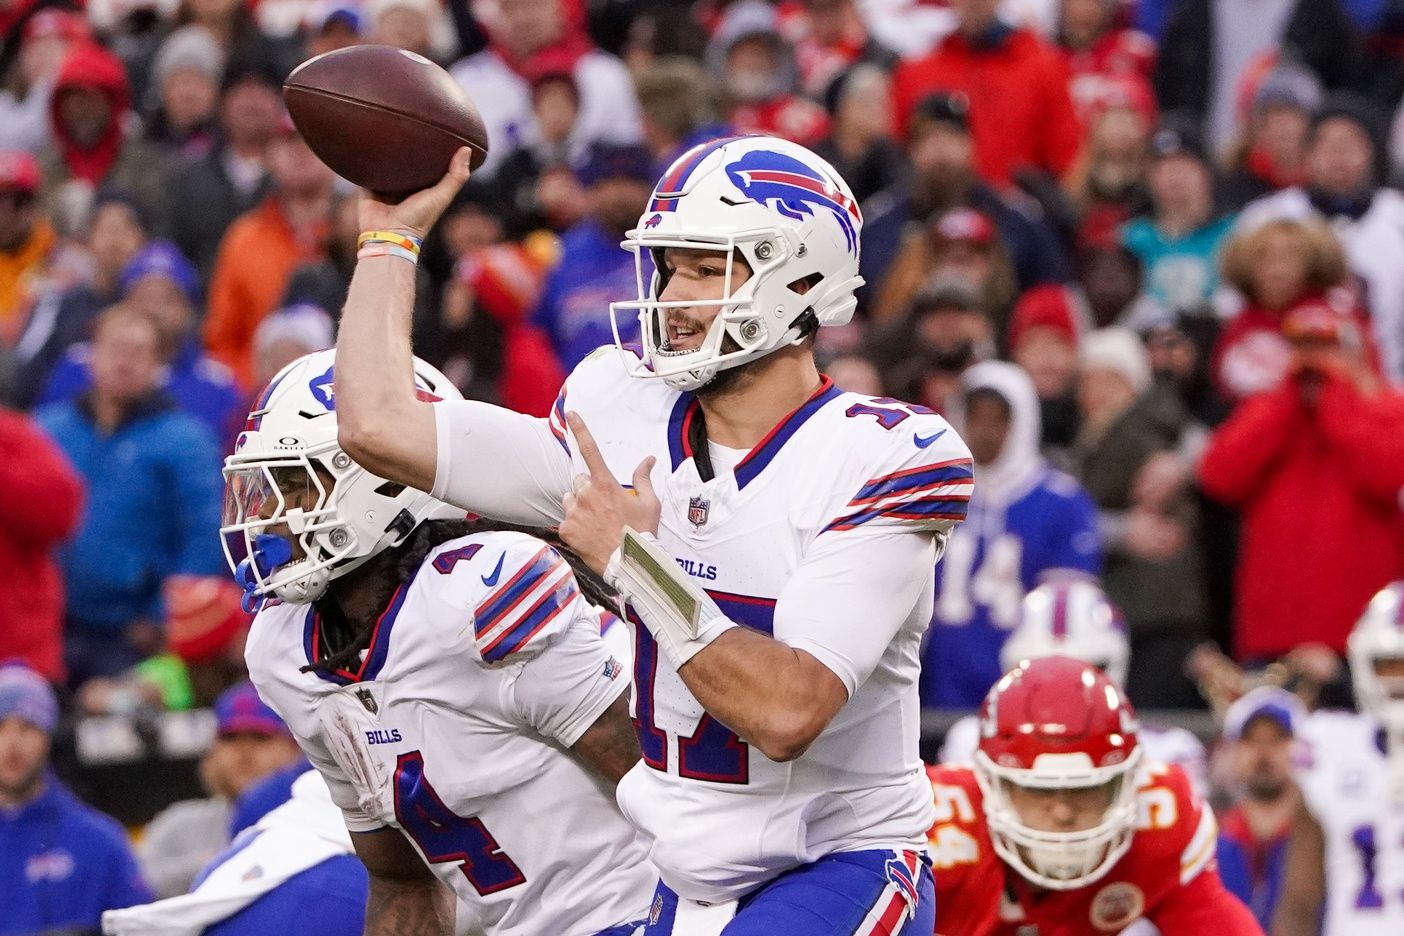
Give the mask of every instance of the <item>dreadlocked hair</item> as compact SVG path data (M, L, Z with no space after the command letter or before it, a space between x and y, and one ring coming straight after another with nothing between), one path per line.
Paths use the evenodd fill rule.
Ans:
M431 551L447 541L474 534L493 532L517 532L539 539L551 546L571 568L581 593L591 604L613 609L618 607L618 594L572 549L563 542L555 529L515 524L479 517L467 519L427 521L416 528L403 543L372 559L365 571L386 574L384 604L393 592L413 577ZM369 620L353 632L335 598L328 594L314 603L315 611L323 618L323 634L333 639L321 641L324 648L331 642L342 644L340 649L302 667L301 672L334 672L359 666L359 653L368 647L376 624L376 619ZM386 565L379 569L371 565L384 556Z

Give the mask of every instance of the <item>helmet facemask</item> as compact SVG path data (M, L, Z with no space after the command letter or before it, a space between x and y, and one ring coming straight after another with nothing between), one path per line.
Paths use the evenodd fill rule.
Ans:
M1052 890L1073 890L1101 879L1130 848L1136 823L1135 778L1142 754L1138 745L1124 762L1111 767L1093 768L1084 754L1040 755L1033 770L998 765L982 751L975 753L976 777L982 790L992 843L997 853L1031 883ZM1087 828L1053 832L1031 826L1016 804L1019 799L1026 806L1042 797L1059 795L1056 791L1079 791L1066 794L1079 799L1089 795L1106 798L1098 820Z
M1374 717L1392 736L1404 737L1404 633L1379 631L1352 634L1347 644L1355 692L1360 708Z

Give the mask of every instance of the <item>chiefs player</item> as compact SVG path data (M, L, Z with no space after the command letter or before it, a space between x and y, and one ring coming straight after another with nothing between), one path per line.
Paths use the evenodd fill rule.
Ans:
M1121 690L1095 667L1069 657L1053 656L1020 663L990 690L980 712L980 744L972 766L929 767L938 819L929 834L938 894L936 932L942 936L1077 936L1120 932L1142 918L1156 925L1165 936L1262 936L1252 914L1223 887L1214 864L1217 829L1212 813L1198 801L1181 767L1144 762L1135 714Z

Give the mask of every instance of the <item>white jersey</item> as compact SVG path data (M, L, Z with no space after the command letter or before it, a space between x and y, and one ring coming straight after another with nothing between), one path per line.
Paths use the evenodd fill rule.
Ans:
M737 898L786 871L837 851L922 847L933 818L930 791L918 753L920 642L932 612L934 565L946 530L964 515L972 484L968 450L943 419L929 411L840 391L827 381L748 454L711 446L715 478L703 482L691 449L690 429L701 408L694 398L658 381L628 377L617 350L608 347L587 358L570 376L547 426L518 423L475 403L437 404L439 468L434 495L474 511L525 519L551 517L575 473L586 471L564 421L567 408L581 414L615 477L627 481L645 456L658 458L651 482L663 505L658 540L731 619L812 654L843 681L850 698L805 754L788 763L774 763L708 714L664 660L647 630L637 626L633 707L645 761L622 780L617 796L624 811L650 839L652 857L665 884L688 900L718 902Z
M1297 775L1307 806L1322 827L1325 852L1326 907L1322 936L1397 936L1404 931L1404 796L1390 794L1390 766L1381 748L1382 735L1375 719L1346 711L1317 711L1308 718L1298 736L1302 744L1302 765Z
M263 699L282 715L304 751L324 778L353 833L395 826L404 832L439 878L456 892L469 931L505 936L586 936L645 917L656 878L635 833L616 808L610 789L567 751L626 687L625 668L604 648L597 617L579 592L569 567L550 546L523 534L495 531L450 540L430 552L416 574L398 590L380 619L357 672L301 672L301 667L322 656L319 616L312 606L269 603L254 620L245 653L250 673Z
M1142 724L1138 737L1148 761L1178 765L1185 773L1195 793L1202 798L1208 794L1206 754L1203 744L1194 734L1178 726ZM938 752L938 761L943 764L971 763L979 744L978 718L972 714L958 719L948 731Z

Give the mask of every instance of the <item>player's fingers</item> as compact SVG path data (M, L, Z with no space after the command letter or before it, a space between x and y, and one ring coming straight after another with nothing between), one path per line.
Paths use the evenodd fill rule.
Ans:
M596 443L581 417L573 411L566 414L567 422L575 438L577 446L592 478L599 480L614 480L604 460Z
M576 496L572 493L567 493L563 495L562 504L564 512L568 515L574 511L576 504Z
M573 479L572 483L573 493L579 496L590 485L591 479L589 475L585 474L578 474Z
M638 465L634 471L632 480L634 492L637 496L653 497L654 493L651 483L651 472L656 462L656 457L648 456Z

